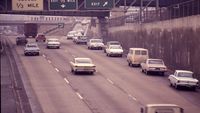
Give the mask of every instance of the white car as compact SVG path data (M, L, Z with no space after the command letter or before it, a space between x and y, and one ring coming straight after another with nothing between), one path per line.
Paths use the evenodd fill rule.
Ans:
M176 70L174 74L170 75L168 78L170 82L170 85L173 86L177 89L180 87L178 86L184 86L186 87L193 88L195 91L197 86L198 88L199 82L199 81L193 77L193 72L185 70Z
M146 73L148 76L149 72L158 72L162 74L163 76L164 74L167 70L167 67L165 65L163 60L161 59L147 59L145 62L141 63L142 72Z
M69 39L73 39L74 35L76 32L77 31L69 31L66 38Z
M40 51L40 50L37 44L38 43L27 43L24 49L24 54L25 56L30 55L38 55L39 57Z
M96 71L95 67L96 67L93 63L91 59L89 58L74 58L73 61L70 62L71 72L73 72L75 74L78 72L88 72L92 74Z
M121 46L119 45L111 45L107 47L106 46L106 51L105 49L107 56L116 56L114 55L122 57L123 53L123 50Z
M60 46L60 41L56 38L49 38L48 40L47 38L47 43L46 47L49 48L58 48L59 50Z
M104 45L102 39L90 39L87 43L88 49L103 49L104 47Z
M184 113L184 109L181 107L175 104L147 104L147 105L141 108L141 112L139 113Z

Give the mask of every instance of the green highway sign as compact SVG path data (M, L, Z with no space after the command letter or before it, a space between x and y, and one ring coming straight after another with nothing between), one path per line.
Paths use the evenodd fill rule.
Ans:
M112 9L114 6L114 0L85 0L85 8L87 9L91 9L95 10L96 8L96 10L101 9Z
M50 0L49 3L49 10L76 10L77 8L78 0Z

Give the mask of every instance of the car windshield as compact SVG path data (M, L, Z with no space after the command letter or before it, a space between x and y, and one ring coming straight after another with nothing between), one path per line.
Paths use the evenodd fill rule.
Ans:
M37 45L33 44L28 44L27 47L37 47Z
M99 39L95 40L91 40L92 43L102 43L102 40L97 40Z
M89 59L76 59L75 62L78 63L91 63L93 62Z
M163 66L163 61L161 60L149 60L149 64L162 64Z
M192 74L193 75L194 74L185 72L179 72L178 75L178 77L182 77L193 78Z
M110 49L122 49L121 46L110 46Z

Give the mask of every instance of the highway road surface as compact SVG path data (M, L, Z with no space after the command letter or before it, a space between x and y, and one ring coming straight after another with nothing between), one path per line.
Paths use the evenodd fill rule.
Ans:
M156 103L169 103L176 104L184 108L185 113L199 113L200 109L200 90L194 91L185 89L177 90L169 86L169 82L167 79L168 75L163 76L153 75L148 76L142 73L140 68L129 67L125 56L121 57L107 57L105 53L101 50L88 50L86 45L78 45L72 42L72 40L66 40L65 37L55 36L50 36L46 38L52 37L59 38L61 42L61 49L46 49L46 44L42 42L38 42L41 52L40 56L24 56L23 51L24 47L15 45L15 36L9 36L8 38L13 49L14 54L16 54L18 61L24 74L21 75L32 109L33 113L140 113L140 108L147 104ZM71 72L69 62L75 57L87 57L91 58L96 66L97 71L93 76L86 73L82 73L75 75ZM28 42L35 42L35 40L30 38Z

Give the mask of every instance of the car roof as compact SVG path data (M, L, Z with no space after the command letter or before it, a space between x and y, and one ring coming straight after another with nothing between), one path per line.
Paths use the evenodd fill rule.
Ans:
M174 70L179 73L180 72L193 73L192 71L184 70Z
M82 57L77 57L73 59L77 60L81 60L79 59L88 60L92 60L90 58Z
M161 60L163 59L159 59L149 58L146 60Z
M131 50L142 50L149 51L147 49L143 48L128 48Z
M168 107L166 106L175 107L180 107L178 105L174 104L148 104L145 106L150 107L156 107L160 106L161 107L165 106Z
M59 40L56 38L48 38L50 39L46 39L49 40Z
M33 42L32 43L28 43L25 45L36 45L38 44Z
M109 45L109 47L121 47L121 45Z
M92 40L103 40L99 38L91 38L93 39L89 39Z
M119 43L119 41L109 41L106 43Z

